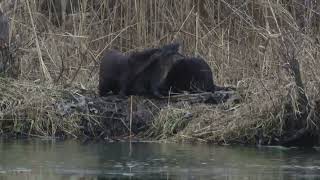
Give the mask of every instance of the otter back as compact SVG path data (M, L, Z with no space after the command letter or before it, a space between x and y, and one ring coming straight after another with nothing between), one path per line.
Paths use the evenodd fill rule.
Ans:
M126 95L135 94L135 92L129 91L129 87L130 87L135 77L145 70L155 59L149 57L155 54L160 49L148 49L144 51L140 52L135 52L127 56L116 50L108 50L104 55L101 61L100 67L99 78L99 94L102 96L106 95L110 90L113 94L117 94Z
M212 71L208 64L206 63L204 59L200 58L184 58L175 63L168 75L165 81L165 85L163 86L163 90L168 92L171 89L172 92L179 92L184 91L195 92L199 92L208 91L213 92L215 88L213 78Z

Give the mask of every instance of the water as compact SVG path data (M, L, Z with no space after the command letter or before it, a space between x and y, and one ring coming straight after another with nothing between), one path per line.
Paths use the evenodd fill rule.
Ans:
M183 180L188 179L194 179L239 180L290 179L320 179L320 151L315 149L304 150L283 148L279 147L268 147L260 148L254 147L202 145L180 144L156 143L124 143L118 142L114 143L92 142L83 144L76 141L63 141L65 142L42 140L14 140L8 141L0 140L0 180L5 180L9 179L18 180L24 179L29 180L54 180L94 180L117 179L179 179Z

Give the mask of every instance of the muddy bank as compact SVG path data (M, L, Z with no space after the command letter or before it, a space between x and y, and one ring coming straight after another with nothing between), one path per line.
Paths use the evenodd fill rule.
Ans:
M239 96L234 92L229 92L205 93L189 95L181 95L160 99L133 96L129 97L123 97L112 95L105 97L100 97L93 91L74 89L64 89L60 87L55 87L38 85L34 83L23 81L18 81L6 78L0 78L0 86L3 93L0 95L1 119L0 127L2 136L27 136L46 137L69 138L94 138L113 139L139 135L147 132L151 127L154 121L164 109L170 109L190 107L200 104L217 104L218 102L235 101L239 101ZM185 110L186 118L192 117L192 112Z
M122 97L117 95L111 95L104 97L97 96L94 92L82 91L83 92L72 93L68 93L63 100L59 101L55 104L57 112L60 116L62 121L67 121L75 116L79 116L79 128L77 134L71 135L81 138L101 138L109 140L119 139L133 137L152 139L158 139L155 133L149 130L154 126L155 119L159 118L164 110L185 109L181 112L176 112L172 111L169 116L178 116L173 121L179 122L180 121L184 122L184 125L176 127L175 132L172 132L172 136L185 128L187 124L191 119L194 116L192 111L184 108L187 106L196 106L200 104L208 104L216 105L220 103L226 103L230 104L240 102L240 97L235 91L222 91L214 93L185 94L159 99L137 96ZM59 137L67 138L69 135L65 132L60 132L55 134ZM172 122L173 126L176 122Z
M57 86L46 86L27 81L19 81L6 78L0 78L0 85L1 91L0 100L1 113L0 130L1 136L10 138L21 137L59 138L63 139L74 138L85 140L93 139L116 140L121 140L130 138L149 140L161 140L189 142L202 142L220 144L280 145L296 146L298 142L302 146L306 146L319 144L317 130L311 131L306 128L298 131L286 130L277 117L288 119L294 115L289 113L279 115L287 101L279 98L274 108L267 100L257 99L261 103L257 107L256 99L248 98L244 99L243 90L235 91L218 91L214 93L206 93L183 95L177 95L162 99L157 99L137 96L121 97L112 95L100 98L96 92L77 88L65 88ZM318 109L312 109L313 115L317 117L319 113ZM271 112L276 115L271 118L267 118Z

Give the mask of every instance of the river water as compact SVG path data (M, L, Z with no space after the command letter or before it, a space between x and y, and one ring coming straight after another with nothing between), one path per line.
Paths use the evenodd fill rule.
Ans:
M280 147L254 147L232 146L218 146L202 144L183 144L161 143L139 142L117 142L113 143L97 142L81 143L77 141L28 140L0 140L0 180L31 180L35 179L40 180L95 180L118 179L177 179L181 180L190 179L242 180L287 179L305 179L307 180L320 179L320 149L291 149Z

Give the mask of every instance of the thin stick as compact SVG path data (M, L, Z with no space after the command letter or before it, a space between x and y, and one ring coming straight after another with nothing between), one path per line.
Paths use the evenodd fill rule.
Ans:
M133 97L131 94L130 99L130 118L129 116L130 120L129 118L130 122L130 126L129 124L130 132L130 140L131 142L132 130L132 119L133 105Z
M197 12L196 15L196 37L195 52L196 57L199 53L198 50L199 33L199 12Z

